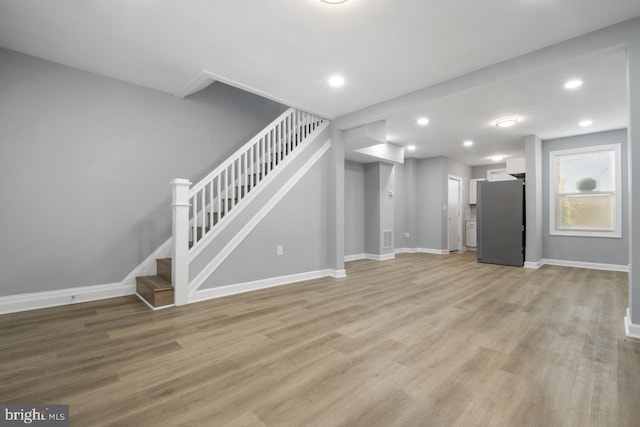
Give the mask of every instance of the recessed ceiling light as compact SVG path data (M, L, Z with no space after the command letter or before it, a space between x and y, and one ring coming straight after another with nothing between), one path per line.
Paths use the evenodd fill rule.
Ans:
M579 79L572 79L574 80L570 80L565 83L564 87L569 90L576 89L582 86L583 85L583 81Z
M331 4L336 4L343 3L349 0L320 0L323 2Z
M417 119L417 124L423 126L425 126L429 124L429 119L425 117L424 117Z
M583 127L587 127L592 125L593 122L590 120L583 120L579 122L579 126Z
M511 127L517 124L518 122L518 118L512 117L510 118L505 118L497 120L496 123L495 123L497 127L506 128Z
M463 145L466 147L470 147L474 145L473 141L469 140L467 140L463 142Z
M503 160L504 160L505 156L503 155L494 155L496 156L491 156L490 159L491 160L495 162L499 162Z
M410 145L405 148L408 148L406 149L410 151L414 151L416 150L416 146L414 145Z
M329 85L333 87L339 87L344 85L345 81L345 79L341 76L337 75L333 75L335 76L330 77L328 81Z

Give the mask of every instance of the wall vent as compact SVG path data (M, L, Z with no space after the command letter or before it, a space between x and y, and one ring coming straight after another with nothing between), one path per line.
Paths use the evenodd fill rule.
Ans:
M391 230L383 230L382 235L382 248L385 249L389 248L393 248L393 231Z

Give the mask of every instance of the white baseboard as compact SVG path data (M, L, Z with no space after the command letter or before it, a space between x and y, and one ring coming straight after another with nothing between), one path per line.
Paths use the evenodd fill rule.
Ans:
M448 254L450 253L448 249L439 249L421 248L417 248L416 252L420 253L435 254L441 255Z
M378 255L374 254L360 254L348 255L344 257L344 261L347 262L361 260L366 259L370 260L383 261L395 259L395 253L398 253L396 249L396 252L391 254Z
M546 259L541 260L541 265L550 265L570 267L590 269L613 271L625 272L629 272L629 266L627 265L606 264L602 263L596 263L566 260Z
M625 323L625 331L627 336L633 338L640 339L640 324L635 324L631 323L631 318L629 308L627 308L627 310L626 315L624 319Z
M535 269L536 269L540 268L543 264L543 260L539 260L539 261L532 262L530 261L526 261L524 264L524 268Z
M397 254L406 253L417 253L417 249L415 248L398 248L393 251Z
M114 283L110 284L98 285L63 289L59 290L29 293L0 297L0 314L5 314L52 307L92 301L131 295L135 294L135 286L121 283Z
M370 260L383 261L394 259L395 259L395 255L396 254L393 253L389 254L385 254L381 255L373 254L365 254L365 258Z
M366 259L366 254L362 253L360 254L347 255L344 257L344 261L347 262L359 260Z
M193 303L242 293L279 286L290 284L298 282L332 276L330 269L295 274L235 284L206 289L201 289L194 292L190 295L189 303Z
M335 278L346 278L347 276L346 271L345 269L337 270L329 269L328 272L329 272L329 276Z

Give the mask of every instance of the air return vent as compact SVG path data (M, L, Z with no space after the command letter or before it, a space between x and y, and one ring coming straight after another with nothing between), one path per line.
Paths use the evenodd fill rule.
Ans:
M393 234L392 230L383 230L382 235L382 247L383 249L392 248L393 246Z

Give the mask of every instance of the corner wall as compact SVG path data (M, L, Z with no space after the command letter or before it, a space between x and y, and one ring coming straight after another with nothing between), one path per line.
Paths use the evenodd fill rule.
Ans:
M119 282L169 237L171 232L170 181L175 178L188 178L195 183L285 110L284 106L221 84L216 84L186 99L82 71L0 48L0 191L4 204L0 212L0 296Z

